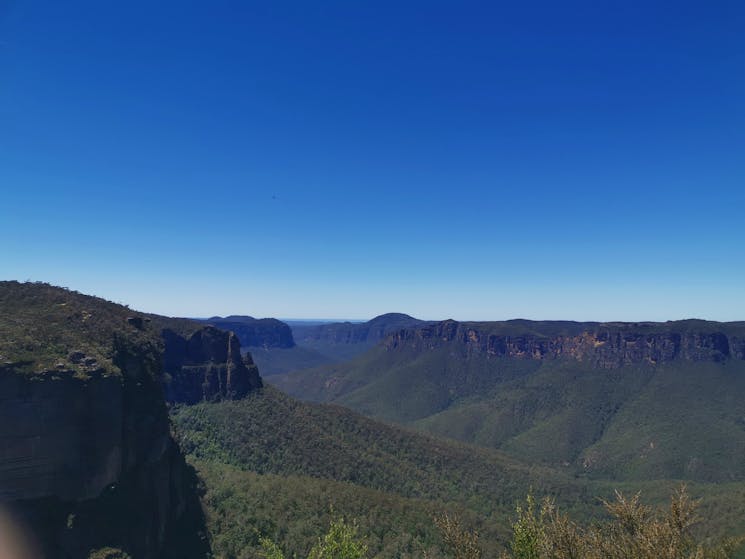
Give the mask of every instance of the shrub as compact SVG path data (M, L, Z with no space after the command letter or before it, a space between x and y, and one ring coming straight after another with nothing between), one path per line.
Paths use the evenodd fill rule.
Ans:
M639 493L629 498L616 491L616 501L604 503L611 519L586 527L582 527L560 512L551 499L544 499L539 507L530 493L524 504L517 507L517 517L513 525L513 533L508 552L501 559L731 559L744 540L732 539L713 545L697 540L690 529L698 520L696 513L698 502L690 499L684 485L672 495L669 510L656 512L641 503ZM476 534L463 531L455 520L437 521L446 550L455 559L480 559L481 555Z
M367 545L359 538L357 525L346 523L343 518L332 521L328 531L313 547L308 555L308 559L362 559L367 556ZM284 553L276 544L267 538L260 539L264 559L284 559Z
M440 531L446 551L455 559L480 559L482 554L479 542L478 533L474 531L465 529L457 517L446 514L434 520Z

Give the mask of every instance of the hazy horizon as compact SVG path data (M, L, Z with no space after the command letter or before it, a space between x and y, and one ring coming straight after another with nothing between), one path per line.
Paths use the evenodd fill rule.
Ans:
M314 322L365 322L383 314L394 313L403 313L418 319L428 321L440 321L451 319L463 322L522 320L543 321L606 322L661 322L685 320L703 320L725 322L745 322L745 318L720 319L708 317L704 315L689 315L653 318L621 318L617 317L599 318L578 318L571 316L550 316L518 314L512 315L490 315L477 313L471 316L461 313L440 316L429 313L417 313L408 311L404 308L392 308L355 318L325 318L317 316L302 317L296 315L290 318L286 315L279 313L252 312L244 309L230 309L222 312L190 313L171 312L160 310L157 304L151 306L135 303L125 298L107 295L100 292L83 290L71 285L55 284L51 284L108 300L118 304L125 305L134 311L161 315L165 316L205 320L213 317L240 316L250 316L254 318L276 318L283 321ZM20 280L16 278L0 278L0 281L39 281L45 283L51 283L41 279L32 279ZM201 305L209 298L209 293L199 299Z

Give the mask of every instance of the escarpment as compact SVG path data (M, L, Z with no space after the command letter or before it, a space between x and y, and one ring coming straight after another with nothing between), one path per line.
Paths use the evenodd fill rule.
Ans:
M188 535L193 552L185 557L201 557L208 543L199 532L200 512L194 474L186 464L171 436L167 412L159 384L161 358L158 346L119 339L113 343L111 361L121 374L106 374L96 370L86 376L71 369L40 370L30 375L5 364L0 375L0 500L27 522L47 557L87 557L92 550L109 547L122 550L133 557L159 557L170 544L169 538L182 538L173 531L183 522L196 523L195 533Z
M279 320L272 318L257 319L249 316L229 316L227 317L213 317L199 322L217 327L221 329L234 332L243 347L279 348L291 348L296 345L289 325Z
M169 402L190 404L205 401L242 398L252 390L261 387L261 380L257 368L249 354L242 357L238 337L232 332L226 332L207 325L187 336L179 334L168 328L162 331L164 343L163 360L164 373L163 382L166 398Z
M536 360L566 358L587 362L599 368L615 368L638 363L660 364L679 359L691 361L723 361L729 359L745 359L745 323L717 323L702 321L683 321L663 323L575 323L514 321L487 323L462 323L452 320L448 320L414 329L404 329L390 335L382 343L387 350L410 348L426 350L452 343L460 345L469 353L480 353L489 356Z
M140 315L122 306L44 284L0 282L0 504L28 525L47 557L73 559L86 558L97 549L114 548L136 559L163 557L202 558L210 550L199 502L197 476L186 463L172 435L166 402L183 403L243 397L262 383L250 356L242 356L236 335L189 321Z

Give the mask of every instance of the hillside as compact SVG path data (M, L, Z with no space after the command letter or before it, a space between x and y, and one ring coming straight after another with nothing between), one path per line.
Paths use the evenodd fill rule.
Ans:
M484 533L489 547L497 549L506 536L513 505L534 483L540 490L560 494L563 502L580 503L583 510L594 509L594 495L560 474L528 467L491 451L436 439L378 423L339 407L309 405L290 398L269 387L258 394L240 401L176 407L172 414L182 447L204 478L215 480L224 491L223 476L237 476L233 471L246 472L258 487L280 476L294 487L304 486L300 494L287 494L287 486L274 482L280 495L250 514L253 531L241 540L246 547L256 546L259 532L272 535L295 549L310 548L330 507L364 521L366 530L380 538L381 551L387 546L387 526L396 527L397 540L407 534L407 551L413 558L422 555L415 550L418 545L432 546L437 543L432 518L436 511L448 510L461 512ZM288 526L277 526L278 517L305 526L302 538ZM274 499L291 499L295 506L285 510L275 510ZM213 504L210 515L231 516L225 505ZM241 494L236 487L229 492L235 500L252 500L254 496ZM302 500L302 495L319 493L311 506Z
M250 347L246 348L261 371L262 376L269 376L339 362L339 357L332 357L317 350L301 345L295 345L290 348L262 347Z
M211 547L217 557L259 557L259 537L270 537L273 541L280 542L290 557L306 557L310 548L321 534L326 532L332 519L343 517L357 525L374 558L419 559L426 554L433 559L441 559L439 534L431 518L445 512L458 514L468 526L478 529L483 536L485 549L494 557L500 547L494 525L463 507L449 506L425 499L414 499L349 483L298 475L259 474L218 463L193 461L206 487L204 498L208 522L214 536Z
M513 321L502 323L461 323L446 321L437 325L399 331L354 361L271 378L271 382L290 393L310 400L335 402L375 417L504 451L521 460L535 461L581 475L619 480L639 480L670 477L708 481L742 480L745 476L745 404L744 324L691 321L672 323L614 324Z
M256 550L259 534L269 534L286 548L305 553L327 521L330 508L360 520L377 557L422 557L422 550L440 545L431 521L437 511L455 511L482 534L482 541L494 557L507 537L515 505L532 488L536 493L554 495L563 508L582 520L601 513L600 497L609 498L617 486L626 491L642 490L649 501L663 503L677 482L660 480L653 483L619 484L577 479L544 467L526 465L501 452L436 438L373 421L340 407L299 402L269 387L240 401L174 407L172 415L182 447L207 483L210 523L220 527L224 543L215 543L215 550ZM692 484L694 495L706 497L707 517L717 519L702 526L711 536L741 530L745 485ZM273 497L255 509L247 507L256 502L256 490ZM235 509L245 511L246 517L236 516Z

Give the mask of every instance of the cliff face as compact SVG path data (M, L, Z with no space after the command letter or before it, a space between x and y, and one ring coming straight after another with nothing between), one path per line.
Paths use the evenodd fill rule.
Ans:
M249 354L242 357L238 337L232 332L226 332L210 326L206 326L187 336L179 334L168 328L161 331L164 343L163 360L163 383L166 400L170 402L192 404L201 401L210 401L242 398L250 391L261 387L261 380L257 368Z
M662 364L678 359L693 361L722 361L730 358L745 359L745 337L740 323L730 327L701 321L685 321L661 324L653 323L573 323L567 328L564 323L533 323L530 331L525 333L524 322L517 328L509 323L459 323L451 319L416 329L400 330L385 339L382 345L389 350L411 348L421 350L432 349L448 343L461 344L467 352L522 359L554 359L566 357L590 363L598 368L614 368L637 363Z
M251 357L242 357L236 335L187 321L134 314L124 307L48 285L0 282L0 505L27 524L48 558L83 559L99 548L120 549L134 559L167 558L203 558L209 550L200 504L197 478L184 459L171 434L166 403L239 398L262 383Z
M287 323L271 318L258 319L247 316L229 316L227 317L214 317L200 322L217 327L221 329L231 331L235 333L243 347L284 348L290 348L295 346L292 331Z
M47 557L85 558L93 550L105 547L121 548L134 558L160 557L171 536L178 539L177 527L185 522L194 523L194 533L186 536L191 542L191 557L201 557L208 547L201 524L195 478L171 437L167 413L157 379L161 366L158 347L150 345L132 345L121 339L115 343L111 356L122 375L106 375L97 370L84 376L66 369L43 370L34 375L19 373L7 365L0 374L0 499L27 523Z
M122 436L124 431L123 388L120 378L99 376L86 380L76 378L64 371L45 371L33 379L2 369L0 380L0 501L39 497L54 494L63 499L94 497L119 477L123 469L124 443Z

